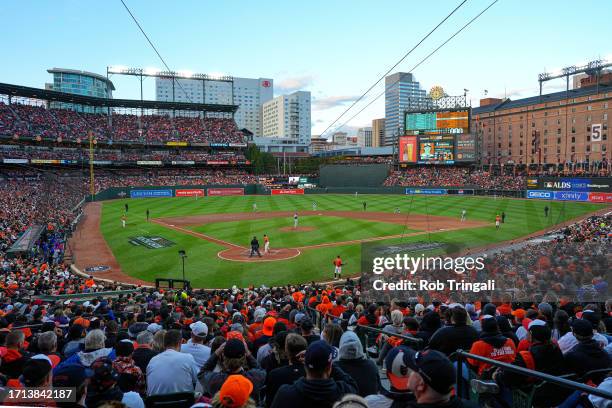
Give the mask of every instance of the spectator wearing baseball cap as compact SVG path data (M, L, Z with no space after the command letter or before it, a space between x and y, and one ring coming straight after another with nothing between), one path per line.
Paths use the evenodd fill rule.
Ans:
M576 314L581 316L579 320L583 320L591 324L593 340L599 344L601 348L605 348L608 344L608 340L607 337L598 332L599 324L601 320L601 317L599 313L589 309L582 311L582 314ZM579 342L579 341L575 335L574 331L567 333L558 340L561 351L565 354L573 349ZM586 328L586 324L578 323ZM574 320L575 323L578 320ZM573 322L572 327L573 329Z
M314 325L312 321L309 317L303 317L299 323L299 327L301 335L305 338L309 345L316 341L320 340L320 337L313 333Z
M405 405L409 407L422 408L430 407L449 408L474 407L478 406L471 402L453 396L454 387L456 382L456 370L450 360L441 352L434 350L428 350L416 352L409 349L406 353L406 364L409 369L409 373L407 383L407 388L413 393L415 400Z
M256 406L255 401L250 396L253 390L253 385L249 379L241 375L230 375L223 384L218 393L217 392L213 398L212 403L213 408L255 408Z
M184 392L193 392L197 383L197 375L198 371L196 363L192 355L179 352L182 340L182 336L180 330L168 330L164 335L163 339L165 350L151 359L147 367L146 375L147 391L147 396Z
M132 341L128 339L123 339L116 343L115 347L117 356L113 363L113 369L118 373L118 387L124 392L134 391L145 396L146 390L144 375L140 368L135 363L132 357L134 351L134 347Z
M269 343L269 341L273 338L274 334L274 327L276 323L276 319L273 317L266 317L263 322L263 326L261 331L261 335L254 341L253 346L256 351L262 346Z
M230 338L215 351L201 369L198 376L205 394L211 397L215 395L230 375L241 375L249 379L253 386L252 396L255 401L258 401L259 393L261 388L264 384L266 375L265 371L259 368L255 359L251 354L248 349L243 338ZM215 368L219 362L222 371L215 371Z
M199 370L210 357L211 352L210 347L204 345L208 334L208 326L204 323L200 321L193 322L189 326L191 330L191 337L186 343L181 345L181 353L191 354L193 357Z
M64 365L55 372L53 376L53 387L58 387L75 388L75 402L57 402L57 407L85 407L85 398L87 394L87 389L89 382L89 380L94 374L92 370L77 364L72 364L68 365Z
M578 343L572 349L565 354L565 361L569 372L574 373L581 376L590 371L612 367L612 361L610 356L601 346L599 342L594 339L593 326L591 322L585 319L575 319L572 324L572 332ZM593 381L597 383L602 380L605 376L600 374L597 381Z
M335 357L335 349L323 340L313 342L309 345L304 356L306 375L290 385L283 385L278 391L272 403L272 408L277 408L289 406L293 408L307 408L311 407L330 408L347 393L354 393L358 392L356 382L346 373L331 363Z
M397 406L405 406L416 398L408 389L408 380L410 372L408 365L409 356L415 352L406 346L397 346L390 350L385 359L385 364L387 376L391 388L387 390L381 387L379 393L366 396L366 399L371 407L382 408L388 408L395 404Z

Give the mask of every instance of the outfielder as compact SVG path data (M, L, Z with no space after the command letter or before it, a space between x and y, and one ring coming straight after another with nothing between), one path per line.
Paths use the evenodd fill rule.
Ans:
M336 259L333 261L334 269L334 279L338 278L339 279L341 278L342 268L343 263L342 262L340 255L337 255Z
M263 237L264 243L264 255L269 253L270 243L269 238L265 233Z
M294 221L294 228L297 228L298 226L298 216L297 212L295 212L293 217Z
M253 208L253 212L257 212L257 204L255 203L253 203L252 208Z
M313 211L316 211L317 209L317 203L313 201L312 203L312 207Z
M464 208L461 213L461 222L464 222L466 219L466 211Z
M126 226L127 216L125 214L121 216L122 227L125 228Z

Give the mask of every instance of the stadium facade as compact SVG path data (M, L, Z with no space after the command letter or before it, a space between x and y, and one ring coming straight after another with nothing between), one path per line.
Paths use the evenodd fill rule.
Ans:
M596 164L610 159L609 150L611 146L608 138L610 117L612 116L612 89L608 86L592 86L515 100L489 98L481 100L481 106L472 110L471 131L477 135L481 155L480 160L482 164L540 164L587 163Z
M261 136L263 131L262 107L265 102L270 101L273 97L273 79L267 78L245 78L233 77L233 82L209 81L204 81L197 79L176 79L166 78L156 78L156 100L171 102L188 102L218 104L235 104L239 106L234 118L239 128L248 130L256 136Z

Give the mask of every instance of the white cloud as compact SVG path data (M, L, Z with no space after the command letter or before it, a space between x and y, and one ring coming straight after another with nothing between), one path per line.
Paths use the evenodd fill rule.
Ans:
M313 84L314 80L314 76L310 75L304 75L300 76L288 77L278 81L275 85L276 91L282 94L292 92L306 88Z
M356 100L359 96L330 96L326 97L318 98L313 98L312 105L312 110L323 110L332 109L352 102Z

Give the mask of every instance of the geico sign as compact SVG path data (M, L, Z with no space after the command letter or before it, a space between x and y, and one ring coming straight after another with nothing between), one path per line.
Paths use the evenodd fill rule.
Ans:
M552 192L544 191L528 191L528 198L537 198L548 199L552 198L553 194Z

